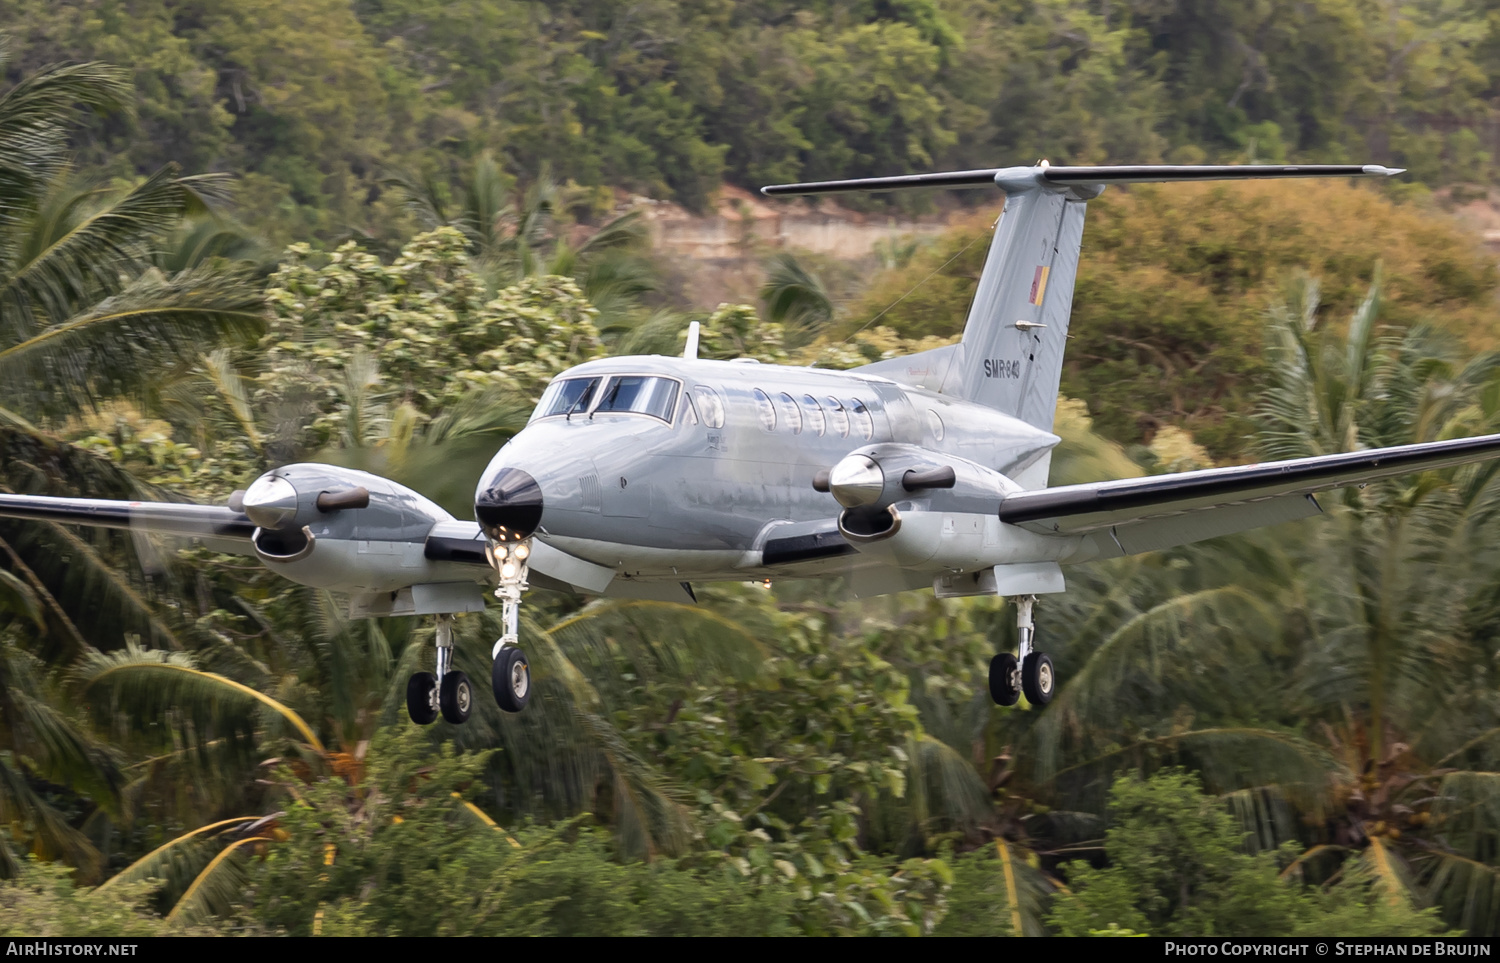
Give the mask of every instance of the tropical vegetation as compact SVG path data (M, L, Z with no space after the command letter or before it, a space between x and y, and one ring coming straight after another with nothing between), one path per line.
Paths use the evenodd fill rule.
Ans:
M702 206L721 184L1030 160L1377 160L1413 167L1407 186L1232 187L1115 190L1092 204L1052 477L1054 483L1460 437L1500 429L1500 349L1494 261L1443 210L1487 191L1497 16L1486 5L1349 2L1202 4L1094 0L660 4L651 3L161 2L0 0L11 45L0 95L0 490L220 503L269 466L310 458L382 472L463 514L481 465L523 423L548 378L592 356L681 350L689 321L702 323L702 356L850 367L957 337L995 211L979 210L930 243L893 242L855 300L825 261L768 251L760 302L693 312L664 295L664 265L615 189ZM1070 592L1043 601L1040 628L1064 682L1047 710L994 708L984 688L988 657L1015 642L1005 599L941 600L926 592L852 602L836 582L697 586L698 605L530 594L523 627L538 689L526 713L509 717L484 700L466 726L412 727L401 710L405 678L430 658L433 625L414 619L350 620L339 599L276 579L252 560L137 534L0 521L0 933L10 935L295 934L1407 935L1500 932L1497 468L1478 464L1322 496L1323 519L1068 571ZM488 611L457 620L458 666L481 678L498 620Z

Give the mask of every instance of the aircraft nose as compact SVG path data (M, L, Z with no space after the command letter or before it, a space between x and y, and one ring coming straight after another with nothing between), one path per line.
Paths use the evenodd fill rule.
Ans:
M503 468L490 479L489 484L477 493L475 500L475 516L485 535L497 541L512 541L524 539L533 534L539 525L543 509L542 489L532 476L523 470L512 468Z
M284 478L267 473L255 480L244 494L242 510L258 527L275 530L293 519L297 513L298 494L294 486Z

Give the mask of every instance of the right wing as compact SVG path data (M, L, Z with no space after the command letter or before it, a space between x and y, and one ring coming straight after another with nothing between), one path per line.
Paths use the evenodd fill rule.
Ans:
M1284 461L1017 492L1004 497L999 510L1001 520L1043 535L1094 534L1101 550L1113 543L1122 555L1153 550L1312 515L1321 511L1312 497L1313 493L1422 471L1449 467L1500 456L1499 434L1453 440L1335 454Z

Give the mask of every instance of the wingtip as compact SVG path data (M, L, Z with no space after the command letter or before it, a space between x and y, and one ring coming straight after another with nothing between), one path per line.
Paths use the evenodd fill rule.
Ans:
M1406 172L1406 169L1387 168L1381 165L1364 165L1362 169L1363 173L1371 175L1395 176Z

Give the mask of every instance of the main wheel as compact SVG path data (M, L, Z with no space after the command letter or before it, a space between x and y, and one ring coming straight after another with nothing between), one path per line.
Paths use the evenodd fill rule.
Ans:
M409 679L407 689L407 707L411 720L418 725L426 725L434 722L438 715L438 710L435 706L433 697L437 686L437 679L432 673L420 672L412 675Z
M522 711L529 700L530 690L529 665L523 652L517 647L509 646L501 649L493 664L492 673L492 685L496 702L502 710L514 713Z
M471 712L473 700L472 686L465 672L451 671L444 676L441 683L439 703L443 717L452 724L459 724L466 722Z
M993 701L999 706L1011 706L1017 703L1021 692L1019 665L1015 655L1003 653L992 658L989 669L989 690Z
M1033 652L1027 656L1022 667L1021 678L1022 688L1028 700L1032 705L1040 707L1050 703L1055 691L1056 678L1052 660L1044 653Z

